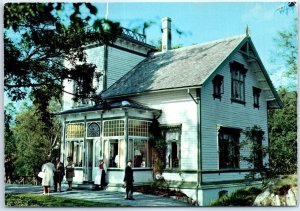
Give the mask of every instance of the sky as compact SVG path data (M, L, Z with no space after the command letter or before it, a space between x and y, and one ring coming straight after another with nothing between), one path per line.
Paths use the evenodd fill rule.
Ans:
M254 2L177 2L135 2L117 1L108 0L108 2L104 0L99 2L91 1L98 9L98 13L97 18L105 18L106 16L113 21L120 22L122 27L132 29L138 26L142 26L144 22L154 22L146 31L147 43L155 45L161 37L161 19L164 17L170 17L172 21L172 45L179 45L186 46L229 37L244 34L247 26L250 28L250 35L254 44L263 63L270 76L273 83L276 88L282 85L286 85L292 81L284 76L285 68L271 61L271 59L276 51L276 46L274 40L277 36L279 31L291 28L294 19L298 17L297 8L286 13L281 13L277 10L285 4L282 2L262 2L258 1ZM70 15L73 11L68 9L68 5L64 14ZM89 11L82 6L81 11L83 15ZM5 104L10 101L5 96ZM180 35L175 31L184 32ZM292 83L298 83L294 80Z
M147 42L154 45L161 37L161 19L164 17L170 17L172 21L172 45L181 44L179 45L186 46L229 37L244 34L247 26L250 28L250 35L255 46L262 61L270 75L274 85L277 87L291 81L281 75L285 69L273 63L271 59L276 51L276 46L274 40L277 36L279 31L290 29L294 19L298 17L297 8L286 13L281 13L277 10L285 4L282 2L146 2L112 2L108 1L108 14L107 11L107 3L102 3L98 2L96 5L99 13L98 17L103 18L107 15L110 20L120 22L123 27L131 29L137 26L141 26L145 22L155 22L151 27L146 30ZM176 29L183 32L180 37L176 32Z

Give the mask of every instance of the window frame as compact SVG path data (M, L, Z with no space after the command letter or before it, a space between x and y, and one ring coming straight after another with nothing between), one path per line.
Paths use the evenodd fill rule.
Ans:
M166 170L170 170L174 169L175 170L179 170L181 167L181 135L182 133L181 124L179 125L165 125L161 126L161 128L165 142L166 142L166 146L165 161L164 159L165 164L165 168ZM173 159L171 159L173 155L172 144L175 143L176 143L177 147L177 154L178 162L178 166L176 167L173 166ZM178 133L178 140L174 139L171 139L167 140L167 133L169 132L174 132ZM170 154L168 155L167 156L168 150L169 148ZM170 158L167 157L171 156L170 157Z
M260 88L254 87L253 88L253 106L254 108L258 108L259 110L260 105L259 101L261 90Z
M151 167L150 158L150 152L149 139L147 138L134 138L132 137L128 139L128 159L130 159L134 162L132 162L132 167L135 168L149 168ZM135 150L136 142L142 142L140 141L146 142L145 145L146 149L145 162L145 166L142 166L143 162L143 156L141 157L142 159L141 165L139 166L136 165L136 156L140 156L135 154Z
M240 169L240 146L239 148L240 141L240 137L242 129L225 127L219 127L217 139L218 137L218 151L219 163L218 165L219 169ZM227 138L228 136L228 143L226 143L224 138L226 134ZM224 163L229 163L225 166ZM229 147L225 148L227 144L228 146Z
M244 66L244 65L238 62L234 61L230 63L231 81L231 101L234 102L242 104L246 104L245 87L245 81L247 70ZM238 92L237 95L236 97L236 92Z
M101 122L88 122L86 128L86 138L90 138L94 139L92 138L97 138L101 137ZM92 124L93 125L96 124L99 128L99 135L97 136L88 136L90 135L89 131Z
M215 100L216 98L221 100L222 96L223 93L224 95L224 76L218 74L218 75L215 76L212 81L213 85L213 96Z
M72 140L66 140L66 151L67 157L72 157L72 160L74 164L75 168L83 168L85 160L84 153L85 150L84 141L83 139L76 139ZM74 145L75 143L81 145L81 150L80 152L81 156L77 156L79 155L78 150L77 150L75 154ZM81 161L79 163L79 161L81 157ZM71 148L70 150L70 146L71 144ZM74 157L75 155L76 157L76 158Z

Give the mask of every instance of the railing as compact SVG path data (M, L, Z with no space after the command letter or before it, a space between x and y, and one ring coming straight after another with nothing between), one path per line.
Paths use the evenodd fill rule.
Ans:
M23 185L28 184L37 185L41 184L42 179L37 177L38 176L17 176L19 177L14 177L8 181L5 181L5 183L12 184L21 184Z
M136 40L140 42L146 43L146 36L142 34L135 32L129 29L125 28L122 27L122 34L121 34L122 36L130 38Z

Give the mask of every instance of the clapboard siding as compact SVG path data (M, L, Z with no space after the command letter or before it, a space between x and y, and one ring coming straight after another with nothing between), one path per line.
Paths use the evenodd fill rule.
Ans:
M108 47L108 60L107 81L107 87L109 87L129 71L140 62L144 59L144 57L128 52L111 47Z
M231 102L231 76L229 62L223 68L215 73L214 75L219 74L224 76L224 93L222 96L221 100L213 98L213 86L212 81L207 81L205 85L202 89L202 158L202 164L203 170L219 170L218 142L217 131L218 126L233 127L243 129L247 127L251 127L254 125L259 125L265 132L265 140L267 140L267 105L263 91L260 95L260 108L258 109L253 107L253 94L252 87L254 86L260 88L259 84L253 72L254 70L250 68L244 58L240 53L236 53L229 61L237 61L243 64L248 69L245 80L245 98L246 103L245 105L233 102ZM227 180L225 174L215 174L213 175L207 175L202 178L205 180L214 181ZM242 174L238 173L232 173L227 175L232 180L241 178ZM241 161L240 164L240 168L243 169L248 168L248 163ZM247 152L241 150L242 155L247 154ZM244 135L241 135L240 140L245 139Z
M180 91L175 91L146 94L140 96L132 97L132 99L152 108L159 109L163 111L159 119L160 124L182 124L181 145L181 160L180 164L182 170L197 170L197 106L194 102L189 95L186 90ZM195 92L191 93L195 96Z
M95 64L96 66L96 72L99 73L103 73L104 57L104 48L103 46L100 46L92 48L86 50L87 58L87 62L90 63ZM103 88L103 77L101 77L98 83L94 78L93 84L96 88L97 86L97 93L101 92Z

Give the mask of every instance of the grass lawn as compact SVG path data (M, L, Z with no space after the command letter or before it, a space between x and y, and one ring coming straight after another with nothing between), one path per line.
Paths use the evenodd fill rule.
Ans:
M112 203L94 202L83 200L65 198L59 197L42 195L34 194L5 194L5 206L10 207L117 207L124 206L126 205L121 205L116 203Z

